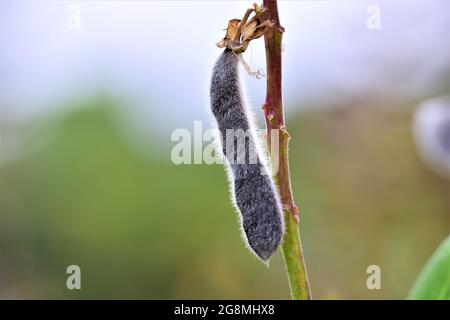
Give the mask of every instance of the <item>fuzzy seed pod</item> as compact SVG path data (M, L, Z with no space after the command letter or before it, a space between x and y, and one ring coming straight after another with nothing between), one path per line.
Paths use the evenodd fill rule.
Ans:
M227 167L233 201L241 217L242 228L244 232L244 236L249 246L260 259L266 261L273 255L280 243L283 235L283 218L281 204L272 177L263 160L262 154L259 150L256 136L253 129L253 123L244 102L239 76L239 60L236 54L230 49L225 49L214 66L211 83L210 92L211 109L216 121L221 137L221 147Z

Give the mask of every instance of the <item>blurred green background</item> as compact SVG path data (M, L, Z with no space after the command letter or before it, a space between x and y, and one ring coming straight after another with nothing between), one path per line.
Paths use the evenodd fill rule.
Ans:
M0 241L2 248L2 296L9 298L214 298L289 298L289 292L281 256L278 252L267 268L246 250L239 233L237 216L229 200L225 174L221 165L175 165L171 163L169 137L163 140L166 145L148 139L145 153L130 144L120 124L124 109L113 100L104 97L81 101L65 111L29 123L19 128L3 126L3 130L31 130L36 125L45 141L37 151L1 167L1 208ZM309 112L291 115L287 121L291 135L291 164L293 188L301 213L301 226L306 259L315 298L404 298L427 259L450 229L449 181L433 175L418 159L410 132L411 115L407 112L393 114L379 109L350 107L330 112ZM78 264L82 271L82 290L68 291L65 285L67 265ZM382 290L367 290L366 285L366 268L372 264L380 265L382 272Z

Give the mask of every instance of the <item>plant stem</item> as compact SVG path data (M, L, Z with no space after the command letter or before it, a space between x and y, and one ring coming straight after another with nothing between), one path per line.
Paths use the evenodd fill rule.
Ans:
M263 108L267 129L267 137L268 151L272 150L271 135L273 129L278 130L279 134L279 145L278 164L275 177L284 211L285 227L285 233L282 245L282 251L290 285L292 299L310 300L311 296L306 268L303 257L302 248L300 239L298 217L298 209L294 202L292 194L289 168L288 153L288 145L290 137L286 129L282 100L282 65L281 61L282 49L282 35L284 30L280 23L276 0L263 0L263 6L268 9L268 17L276 25L265 36L265 43L267 70L267 82L266 99ZM271 154L273 164L275 155Z

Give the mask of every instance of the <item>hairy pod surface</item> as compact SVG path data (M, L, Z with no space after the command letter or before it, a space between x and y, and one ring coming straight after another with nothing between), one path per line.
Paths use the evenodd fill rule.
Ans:
M267 261L277 249L283 236L283 220L281 204L270 173L265 165L260 151L259 151L257 138L253 131L253 123L244 102L239 76L239 58L230 50L226 48L216 62L212 75L210 91L211 108L221 135L221 147L228 170L231 191L235 206L240 214L243 232L249 246L260 259Z

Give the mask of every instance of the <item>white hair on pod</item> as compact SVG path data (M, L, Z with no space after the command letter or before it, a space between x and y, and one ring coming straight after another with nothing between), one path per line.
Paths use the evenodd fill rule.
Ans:
M221 136L220 143L221 152L224 157L224 162L228 177L231 197L232 202L240 214L240 218L242 233L247 245L256 256L266 263L276 250L280 244L284 231L282 208L267 159L267 154L263 152L262 143L256 132L252 114L246 104L243 89L239 77L239 59L237 55L227 48L218 59L214 67L211 81L210 96L211 109ZM242 134L242 139L235 135Z

